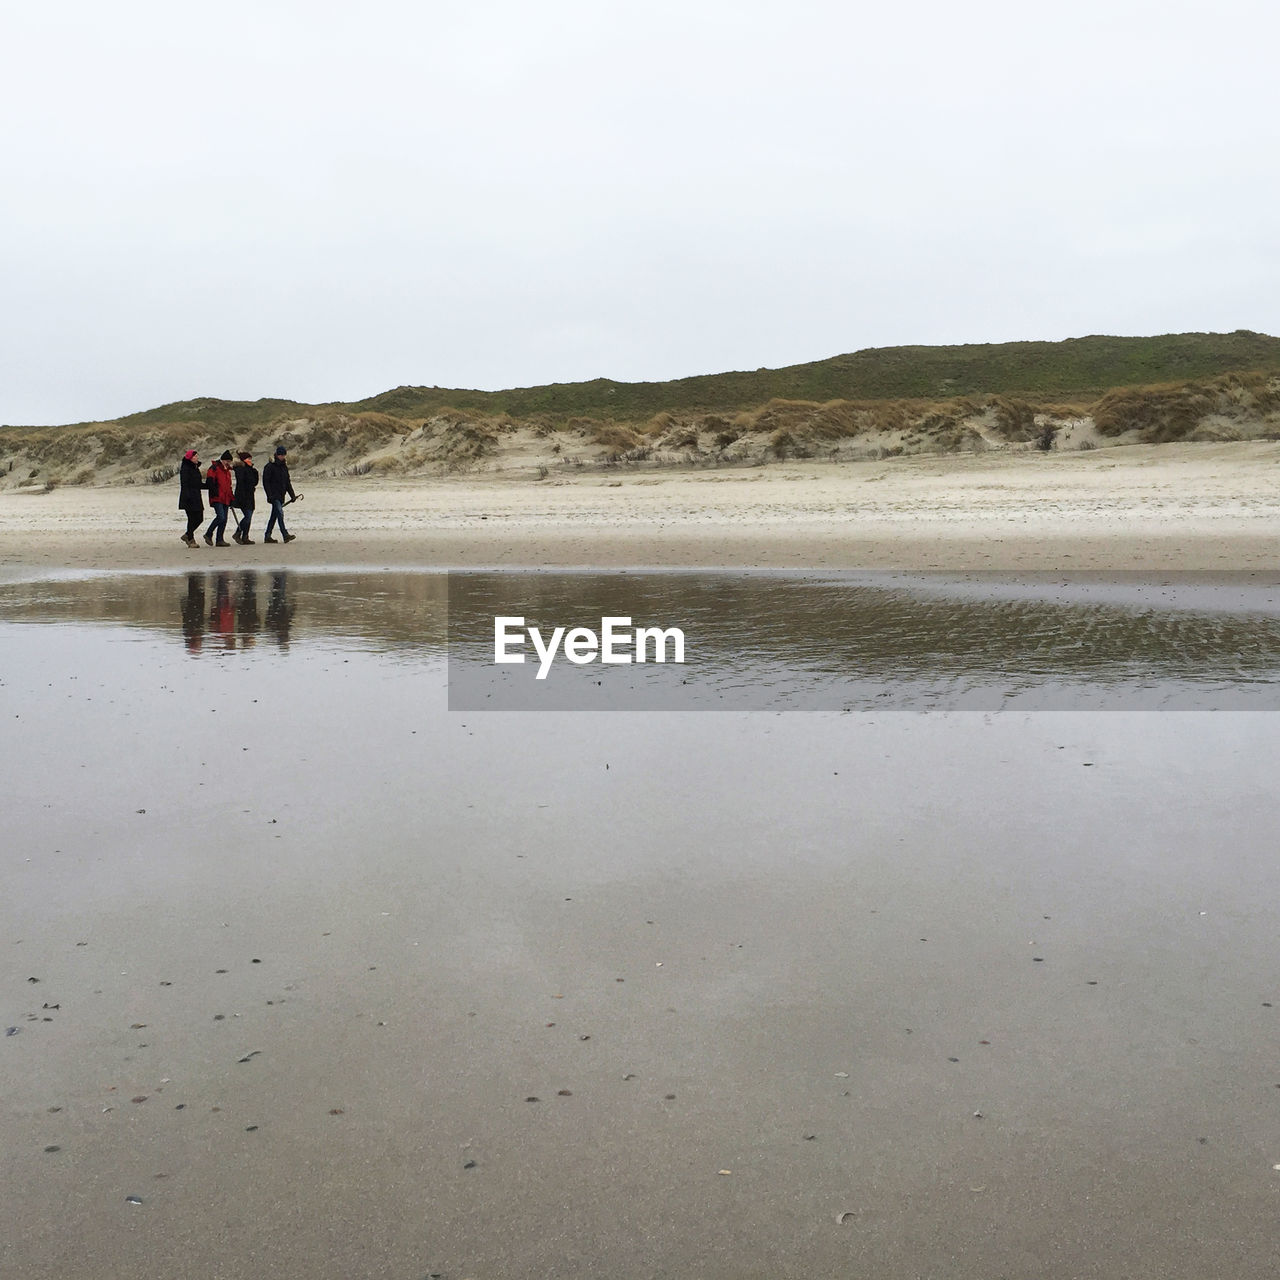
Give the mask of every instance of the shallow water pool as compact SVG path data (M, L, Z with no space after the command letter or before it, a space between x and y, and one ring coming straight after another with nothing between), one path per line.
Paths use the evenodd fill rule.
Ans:
M206 573L56 580L0 590L0 689L6 833L0 867L6 1197L5 1275L173 1277L216 1257L219 1276L1081 1276L1266 1276L1275 1273L1274 1207L1280 1158L1280 871L1273 777L1280 718L1241 710L1137 711L1134 705L1268 707L1279 648L1269 583L1258 579L1048 580L735 575L494 575ZM489 684L485 710L448 710L461 663L483 664L487 610L495 603L550 620L608 609L687 625L694 661L599 695L601 670L557 668L549 709L528 711L536 687Z

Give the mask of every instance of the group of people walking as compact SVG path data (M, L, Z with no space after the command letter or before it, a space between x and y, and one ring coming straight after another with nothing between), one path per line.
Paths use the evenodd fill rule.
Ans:
M225 534L230 508L235 507L240 513L231 538L240 545L254 545L249 533L255 510L255 497L260 477L249 452L242 451L234 455L227 449L202 475L198 449L186 450L179 471L180 486L179 509L186 513L187 528L181 539L191 549L198 545L194 535L204 517L203 495L207 491L214 515L203 535L205 545L229 547ZM263 543L292 542L296 537L287 531L283 513L284 504L299 499L292 486L287 461L287 449L282 445L276 448L273 459L264 466L261 477L262 492L271 510ZM279 540L271 535L277 526L281 535Z

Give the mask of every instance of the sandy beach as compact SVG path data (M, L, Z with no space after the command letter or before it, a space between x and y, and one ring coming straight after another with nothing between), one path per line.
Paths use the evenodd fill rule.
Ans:
M0 696L7 809L0 887L4 1229L0 1273L15 1280L374 1277L379 1280L914 1277L1178 1280L1275 1275L1280 897L1271 775L1280 731L1265 712L458 713L447 710L444 566L1070 570L1275 569L1280 445L1250 444L691 474L582 475L567 483L299 484L292 545L186 550L169 486L0 496ZM1202 615L1160 623L1161 651L1248 647L1255 669L1224 656L1223 671L1268 680L1279 644L1273 604L1244 621L1212 604ZM781 653L822 653L840 602L838 581L806 612L764 609ZM1104 634L1014 603L1008 613L1038 639L1060 627L1086 669ZM690 613L712 599L752 600L752 574L714 598L690 575L667 575ZM921 636L916 661L927 668L965 628L968 604Z
M470 477L408 485L370 479L346 481L295 479L305 499L287 510L295 544L219 551L229 566L362 564L449 567L674 566L812 568L1257 568L1275 565L1280 521L1280 442L1125 447L1066 454L997 454L828 465L796 464L722 471L603 471L538 483ZM0 494L0 572L62 568L185 568L216 553L182 546L175 483L161 486L57 489L47 494ZM260 537L267 513L258 511L255 533Z
M0 343L0 1280L1278 1280L1280 1269L1280 311L1274 119L1279 5L906 5L28 4L6 10Z

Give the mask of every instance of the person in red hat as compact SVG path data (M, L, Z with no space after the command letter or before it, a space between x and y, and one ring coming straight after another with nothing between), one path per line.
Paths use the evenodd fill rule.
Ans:
M198 545L193 534L202 522L204 512L203 499L204 483L200 473L198 450L192 447L185 452L179 469L180 489L178 509L186 513L187 529L181 538L190 549Z

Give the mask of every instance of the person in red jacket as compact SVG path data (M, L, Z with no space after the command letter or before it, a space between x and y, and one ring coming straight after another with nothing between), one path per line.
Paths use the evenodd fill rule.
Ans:
M229 464L233 458L230 450L226 450L210 467L206 475L206 485L210 493L210 501L215 514L203 536L206 544L222 547L231 545L224 538L229 509L233 494L233 479Z

